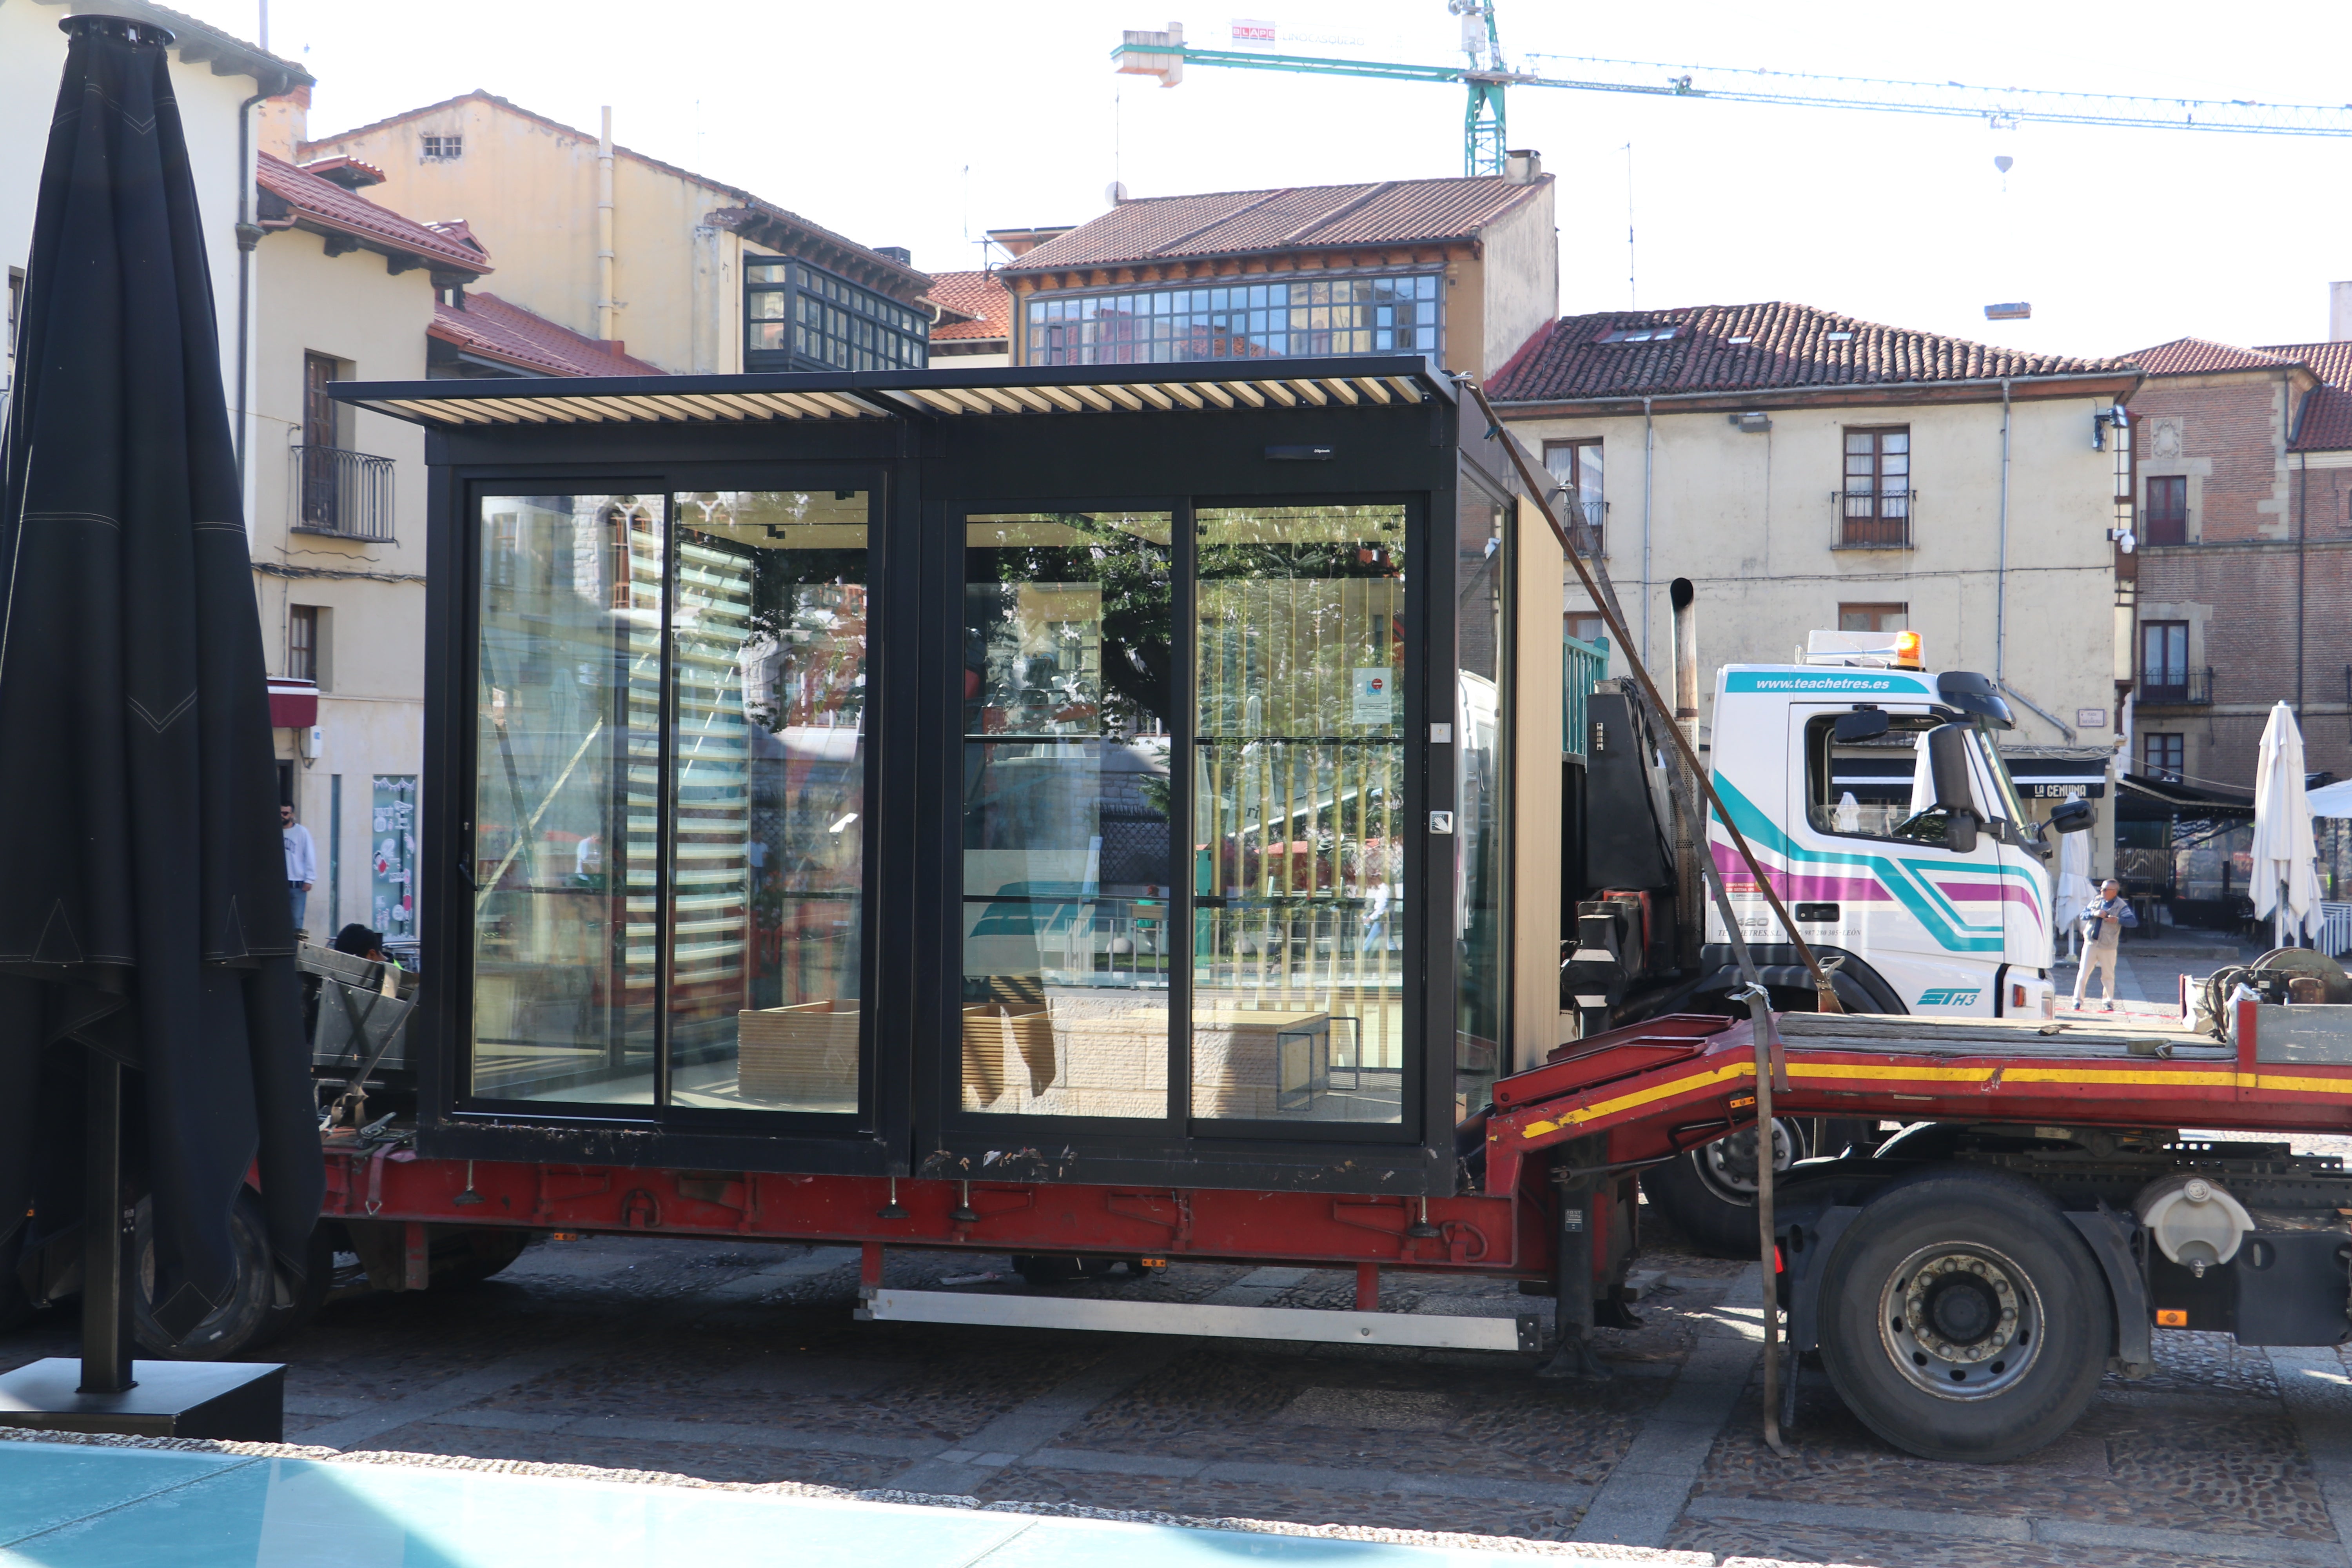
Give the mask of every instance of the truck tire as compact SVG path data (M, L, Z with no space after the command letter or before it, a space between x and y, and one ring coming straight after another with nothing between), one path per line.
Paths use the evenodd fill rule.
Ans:
M1709 1143L1643 1173L1640 1181L1646 1195L1701 1254L1712 1257L1754 1258L1759 1254L1759 1240L1755 1205L1758 1136L1752 1126ZM1774 1119L1774 1171L1785 1172L1795 1160L1805 1157L1805 1127L1796 1119Z
M143 1352L158 1359L225 1360L264 1343L276 1321L289 1326L279 1313L280 1278L272 1262L264 1216L257 1195L248 1188L240 1188L230 1214L230 1235L236 1271L226 1300L184 1335L174 1339L156 1322L152 1311L155 1245L151 1199L140 1200L133 1223L132 1331L137 1343Z
M1884 1440L1923 1458L1977 1463L2001 1462L2032 1453L2068 1431L2094 1396L2112 1348L2113 1310L2098 1263L2052 1197L2027 1182L1998 1173L1923 1174L1882 1194L1867 1206L1827 1262L1822 1288L1821 1354L1833 1387L1852 1412Z
M486 1282L513 1263L528 1247L534 1234L527 1230L501 1227L473 1227L448 1237L436 1237L430 1254L431 1288L463 1288Z
M1756 1137L1749 1128L1644 1172L1641 1184L1649 1199L1702 1255L1748 1259L1757 1258L1759 1248L1754 1208ZM1798 1159L1838 1155L1853 1145L1868 1148L1876 1142L1878 1122L1872 1119L1776 1118L1776 1172L1785 1172Z

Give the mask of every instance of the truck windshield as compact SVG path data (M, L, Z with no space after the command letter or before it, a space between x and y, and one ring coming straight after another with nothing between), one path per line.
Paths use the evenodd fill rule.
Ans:
M1999 798L1989 804L1996 816L2002 817L2025 831L2032 821L2023 805L1997 744L1989 731L1980 723L1971 737L1987 776L1991 780Z

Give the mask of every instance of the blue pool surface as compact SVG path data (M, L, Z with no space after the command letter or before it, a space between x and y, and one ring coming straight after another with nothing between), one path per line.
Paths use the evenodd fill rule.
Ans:
M1205 1568L1255 1563L1280 1568L1454 1568L1541 1562L1518 1553L751 1493L526 1474L9 1441L0 1444L0 1564L14 1568L489 1568L559 1563L570 1568L729 1568L740 1564L854 1564L857 1568Z

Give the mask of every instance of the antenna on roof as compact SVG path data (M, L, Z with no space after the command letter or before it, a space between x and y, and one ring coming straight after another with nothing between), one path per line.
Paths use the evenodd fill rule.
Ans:
M1629 310L1638 310L1636 280L1637 276L1634 226L1633 144L1630 142L1622 145L1626 162L1629 288Z
M1104 195L1107 202L1115 206L1122 204L1129 199L1129 190L1122 182L1115 180L1106 187Z

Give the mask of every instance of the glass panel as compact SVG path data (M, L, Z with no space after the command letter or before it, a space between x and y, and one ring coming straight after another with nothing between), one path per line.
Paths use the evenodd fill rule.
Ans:
M473 1093L492 1098L647 1105L653 1098L656 788L663 498L625 495L495 497L482 501L474 862Z
M1397 1122L1406 1069L1402 939L1405 514L1401 505L1203 510L1199 529L1191 1111L1196 1117Z
M963 679L963 1017L961 1103L965 1111L1164 1120L1168 1114L1170 907L1173 869L1170 827L1171 519L1170 513L1001 514L967 519Z
M674 700L670 1021L673 1104L845 1113L858 1110L869 497L864 490L704 492L678 498L672 622Z
M1500 1069L1503 1021L1507 1006L1504 929L1505 890L1501 655L1504 633L1503 506L1465 481L1458 492L1455 575L1457 646L1455 833L1456 988L1455 1090L1457 1121L1486 1104L1489 1086Z

